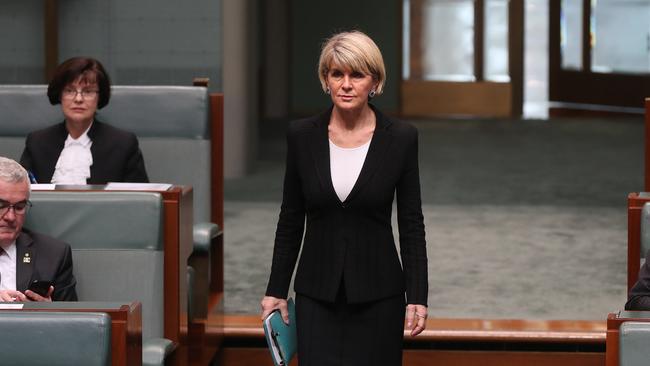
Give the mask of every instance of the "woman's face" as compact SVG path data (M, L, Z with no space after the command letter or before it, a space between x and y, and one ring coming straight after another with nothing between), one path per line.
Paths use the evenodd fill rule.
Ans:
M376 83L371 75L335 66L331 66L328 71L326 81L330 91L332 101L337 109L344 110L355 110L365 107L368 101L368 95L372 90L376 88Z
M67 122L84 125L91 123L97 110L98 98L98 87L96 83L91 83L79 77L73 82L65 86L61 93L61 104L63 113Z

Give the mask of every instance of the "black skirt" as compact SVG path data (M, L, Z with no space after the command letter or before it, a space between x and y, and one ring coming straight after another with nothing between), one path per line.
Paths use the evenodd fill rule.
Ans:
M327 366L331 365L342 366L348 365L361 366L396 366L402 364L402 353L405 307L404 294L372 302L348 305L342 285L335 303L325 302L296 293L296 314L298 345L298 360L300 366Z

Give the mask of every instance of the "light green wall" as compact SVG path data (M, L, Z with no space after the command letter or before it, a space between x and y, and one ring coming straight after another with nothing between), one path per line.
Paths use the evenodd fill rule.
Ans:
M290 33L290 112L295 115L310 114L323 109L330 104L329 98L322 93L317 74L317 64L321 45L324 39L339 31L357 29L367 33L378 45L382 52L387 70L387 82L383 95L372 101L386 112L397 112L399 104L400 54L401 27L400 22L401 1L389 0L346 0L312 1L291 0L290 11L291 24Z

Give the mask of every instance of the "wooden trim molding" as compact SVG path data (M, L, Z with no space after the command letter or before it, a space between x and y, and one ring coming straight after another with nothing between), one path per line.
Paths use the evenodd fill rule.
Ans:
M432 81L404 80L401 87L402 101L402 115L409 117L420 117L452 115L473 115L489 117L507 117L511 115L512 91L512 83L482 82L456 82Z

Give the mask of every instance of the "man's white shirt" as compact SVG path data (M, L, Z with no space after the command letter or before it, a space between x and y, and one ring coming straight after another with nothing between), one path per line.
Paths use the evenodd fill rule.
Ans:
M0 247L0 290L16 290L16 246L15 241L6 247Z

